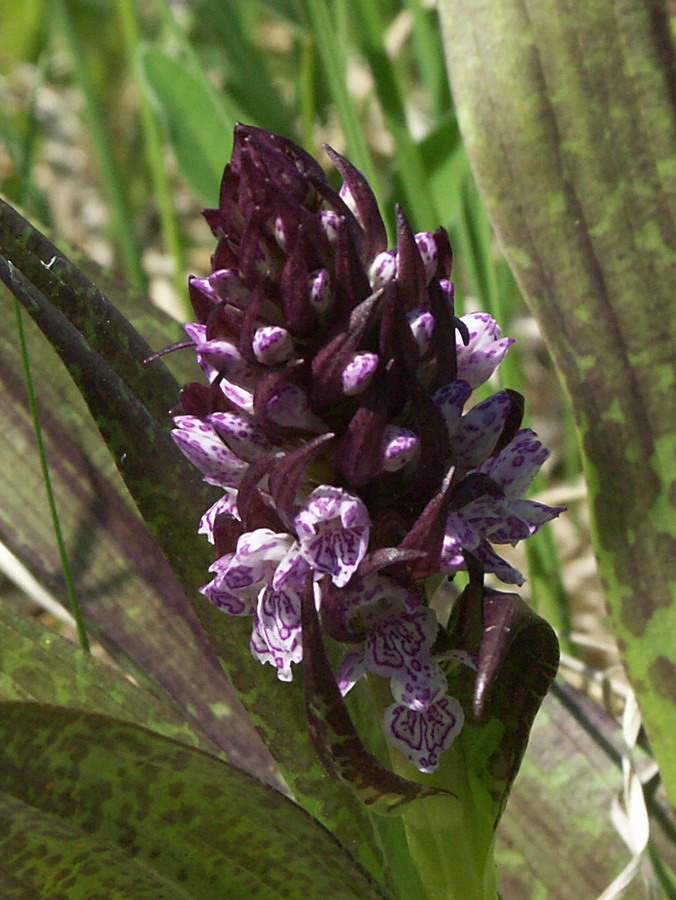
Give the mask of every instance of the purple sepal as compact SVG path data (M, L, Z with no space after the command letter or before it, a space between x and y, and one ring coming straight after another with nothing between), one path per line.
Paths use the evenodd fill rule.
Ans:
M364 251L366 260L370 260L378 253L386 249L387 239L385 228L375 197L364 175L347 160L331 148L325 144L325 149L329 157L343 178L344 186L349 193L350 200L346 200L363 229L366 237Z

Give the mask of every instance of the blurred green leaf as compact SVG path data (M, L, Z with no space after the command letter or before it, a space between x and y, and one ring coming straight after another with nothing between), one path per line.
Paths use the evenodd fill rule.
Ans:
M598 558L616 631L663 777L676 800L676 683L674 573L676 523L671 489L675 473L674 317L670 315L676 271L674 245L674 153L676 126L670 81L674 57L666 3L640 0L558 3L554 0L533 4L512 0L467 4L459 0L443 0L442 8L454 94L463 138L488 209L512 267L539 320L572 399L584 454Z
M216 202L223 170L232 148L232 130L238 116L232 107L222 102L209 84L205 72L198 76L189 66L175 59L157 45L146 49L141 56L141 65L148 86L166 124L171 146L175 154L182 176L204 206L211 206Z
M210 62L217 62L224 73L226 85L225 90L245 113L247 123L264 126L267 130L291 136L294 126L293 116L273 76L274 53L256 38L266 26L265 13L255 4L224 4L219 0L201 0L198 13L195 17L191 38L201 46L205 44L211 49Z
M557 686L557 690L548 695L531 731L528 749L498 831L496 854L500 891L505 900L536 898L543 900L571 900L599 896L630 859L631 854L611 820L611 810L620 792L623 779L619 756L624 744L618 723L599 706L583 694L566 686ZM646 789L648 808L651 818L651 856L667 868L676 866L676 823L662 790L653 798ZM671 896L668 892L662 894L647 864L624 896L639 900Z
M0 17L3 27L2 55L15 59L30 59L36 56L43 31L45 0L25 0L19 4L11 0L0 0Z
M252 898L319 898L329 895L337 900L369 900L386 897L334 837L293 803L256 780L214 758L140 728L102 716L35 704L1 703L0 712L0 798L0 841L4 866L45 899L68 884L93 890L107 884L107 876L128 878L141 892L117 896L150 896L149 886L157 882L157 896L211 900L215 897ZM50 849L45 854L44 837Z
M213 751L214 745L175 708L138 687L111 666L97 660L69 641L29 618L12 612L4 603L0 603L0 656L2 663L0 674L0 700L29 700L100 713L140 725L166 736L202 749Z

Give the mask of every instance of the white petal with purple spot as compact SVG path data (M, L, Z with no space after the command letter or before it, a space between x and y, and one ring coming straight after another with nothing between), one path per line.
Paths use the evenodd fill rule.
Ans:
M281 389L267 404L267 415L271 422L282 427L292 427L318 433L326 432L328 430L325 424L311 410L306 393L299 386L287 383Z
M435 325L434 317L430 311L417 308L407 312L407 319L412 333L422 357L429 348Z
M216 432L236 455L247 462L251 462L261 457L270 449L270 443L261 430L256 425L253 418L246 413L224 412L215 412L208 416L207 420L213 427Z
M348 396L354 396L363 392L371 383L379 364L379 355L369 352L356 353L343 370L341 377L343 392Z
M323 314L331 307L333 300L333 296L329 274L327 270L322 269L308 276L309 300L319 315Z
M502 432L507 418L513 407L513 401L507 392L503 391L493 395L473 408L463 417L451 444L451 458L455 465L466 469L477 468L488 459L493 451Z
M368 275L371 286L374 291L384 286L394 280L396 276L398 264L396 251L387 251L377 254L369 268Z
M458 366L458 377L468 381L473 389L481 385L490 377L500 364L514 341L510 338L500 338L501 331L495 320L488 313L478 312L461 317L469 332L470 338L469 343L465 346L459 334L456 339L456 347Z
M508 445L503 448L498 455L481 466L481 471L489 475L504 491L507 497L511 499L521 497L528 489L534 477L550 454L538 439L534 432L529 429L522 429L514 437Z
M279 326L265 326L257 329L252 340L252 350L258 361L267 366L272 366L292 359L294 355L294 345L292 337L287 329Z
M445 422L449 437L453 441L460 427L463 407L471 394L471 387L465 380L456 380L435 391L432 398L439 410Z
M171 437L182 452L204 475L208 483L224 487L233 487L239 484L248 466L223 443L210 424L196 417L190 416L178 416L173 420L177 427L171 431Z
M417 436L411 431L399 426L389 425L384 429L383 442L383 470L390 472L399 470L417 455L419 443Z
M462 729L464 722L464 713L458 701L454 698L443 696L423 711L417 711L396 703L387 708L384 717L384 729L386 740L403 754L420 772L433 773L438 767L441 756L451 745Z
M300 554L297 544L293 544L279 564L271 581L259 596L256 614L256 641L251 644L257 648L254 655L262 661L274 664L280 680L288 681L292 679L291 664L300 662L302 658L301 602L303 590L308 589L310 568ZM261 641L265 646L261 651Z
M200 521L198 533L206 535L209 543L214 544L214 530L217 518L222 515L231 517L239 521L239 514L237 510L237 491L227 487L223 496L218 500L205 512Z
M330 575L335 585L341 588L349 581L366 553L369 538L370 518L363 501L340 488L333 486L322 485L315 489L294 520L301 545L301 553L309 564L317 571Z
M421 232L414 235L417 246L422 258L425 271L426 283L429 283L436 271L437 265L438 251L436 242L433 234L429 232Z

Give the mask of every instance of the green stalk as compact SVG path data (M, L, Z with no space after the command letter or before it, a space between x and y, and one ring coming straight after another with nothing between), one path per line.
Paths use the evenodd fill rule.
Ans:
M306 16L316 40L319 55L347 144L347 155L353 164L362 171L379 199L383 196L372 160L368 149L359 117L355 108L354 100L348 90L346 81L345 64L346 54L333 13L334 4L324 0L305 0L304 7Z
M414 230L425 228L433 229L440 217L430 186L420 148L413 139L409 130L401 81L386 49L383 38L385 27L377 5L370 0L355 0L354 7L355 26L374 79L376 92L384 113L386 122L396 147L396 168L400 175L408 214L412 219Z
M309 34L305 34L300 37L301 47L298 86L301 140L304 147L315 155L314 125L316 121L315 87L316 49L313 37Z
M494 821L494 803L485 787L465 759L461 735L452 747L444 753L438 771L431 775L422 775L395 749L390 750L390 761L393 772L429 787L439 787L452 792L456 797L434 796L416 801L405 807L402 815L409 851L425 891L424 900L495 900L497 891L495 866L493 856L495 834ZM368 678L380 713L392 702L386 679Z
M148 99L147 91L139 84L138 99L140 116L147 162L151 177L160 220L161 229L164 245L173 262L173 278L176 291L187 312L189 308L185 283L185 260L172 198L172 193L165 165L165 155L160 130L156 116ZM138 52L140 45L140 40L135 0L117 0L117 6L129 69L133 72L138 84L141 77Z
M61 528L44 447L27 347L20 303L15 296L14 300L18 337L23 366L28 399L34 430L39 459L56 540L58 548L70 610L74 617L81 648L90 653L90 646L75 586L72 572Z
M405 0L405 4L413 17L414 23L412 35L416 58L427 94L430 98L433 116L438 117L448 112L452 104L446 71L442 45L440 40L438 22L436 16L429 8L425 8L421 0Z
M51 0L54 16L66 40L70 53L71 62L81 91L85 100L85 109L91 138L97 157L106 195L110 205L111 223L126 275L132 286L141 291L146 285L138 245L131 227L132 217L115 165L108 138L87 71L83 49L71 19L66 0Z

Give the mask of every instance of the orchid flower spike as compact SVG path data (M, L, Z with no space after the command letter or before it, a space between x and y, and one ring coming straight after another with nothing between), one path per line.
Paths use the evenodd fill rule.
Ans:
M490 378L512 345L488 313L455 316L450 244L445 229L414 234L401 211L397 210L397 247L388 248L386 231L374 196L364 176L334 150L326 150L344 183L334 191L319 164L293 142L258 128L237 125L231 159L223 176L218 207L203 213L217 241L210 275L190 278L189 290L195 317L185 328L204 378L185 387L172 434L176 445L222 495L203 516L199 530L218 548L211 579L201 592L224 613L252 618L251 654L288 682L303 656L301 600L310 589L325 633L346 647L336 680L344 695L366 671L389 680L393 699L383 718L384 736L422 772L433 772L464 724L463 708L448 692L445 662L435 650L440 626L426 599L425 583L431 575L454 576L470 552L485 571L512 585L524 579L495 549L527 538L562 511L522 498L548 453L532 431L521 428L523 402L517 393L503 390L476 404L471 393ZM224 548L218 534L236 535L235 545Z

